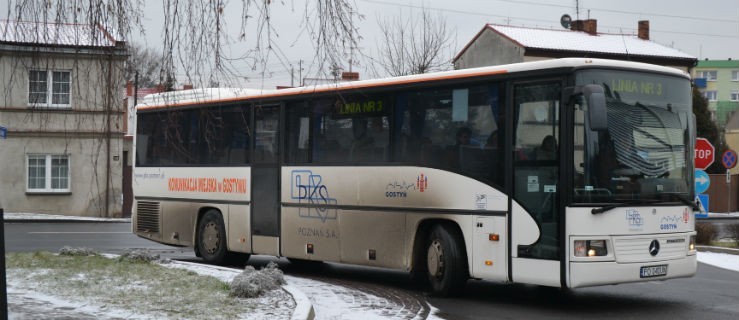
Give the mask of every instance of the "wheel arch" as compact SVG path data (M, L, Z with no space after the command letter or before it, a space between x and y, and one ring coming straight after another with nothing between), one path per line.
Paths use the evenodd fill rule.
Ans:
M220 208L213 206L201 206L198 210L195 220L193 224L193 237L192 242L196 251L197 251L197 242L199 235L198 226L201 220L205 213L211 210L214 210L220 214L225 226L228 226L227 222L227 218L224 214ZM228 227L225 228L226 233L228 233Z
M470 264L468 252L468 245L458 221L441 218L429 218L420 221L416 227L416 231L413 240L410 270L412 274L419 271L424 271L425 262L423 258L426 250L425 245L429 234L435 225L445 225L459 241L462 241L462 246L465 266L468 276L471 274L469 268ZM417 269L420 265L421 269Z

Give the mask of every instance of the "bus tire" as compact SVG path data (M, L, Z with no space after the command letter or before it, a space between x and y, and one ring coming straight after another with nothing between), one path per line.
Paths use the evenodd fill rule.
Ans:
M244 267L247 263L250 258L250 254L238 252L227 252L227 254L224 260L224 263L230 266Z
M225 226L221 215L217 210L211 209L206 212L201 218L198 224L197 241L197 249L204 261L214 264L223 264L226 260L228 252L227 251Z
M426 263L425 267L431 294L439 297L458 296L463 292L468 276L466 257L461 237L457 231L447 224L438 224L432 228L427 240L425 253Z
M310 260L294 258L287 258L290 263L290 264L302 269L313 270L319 269L325 265L326 264L322 261L318 260Z

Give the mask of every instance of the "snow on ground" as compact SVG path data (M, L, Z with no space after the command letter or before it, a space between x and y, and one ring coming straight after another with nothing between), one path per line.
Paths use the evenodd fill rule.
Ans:
M157 316L153 314L145 315L132 310L117 308L104 305L99 305L91 302L76 298L65 297L63 293L56 295L51 295L39 292L36 288L38 284L24 281L25 275L17 274L16 270L9 269L7 279L8 319L26 320L39 319L62 319L66 318L73 319L152 319Z
M345 287L308 279L289 276L284 276L289 285L282 287L292 294L298 307L312 305L315 311L315 319L375 319L379 320L403 318L410 319L421 319L423 315L415 314L388 299ZM32 289L38 284L30 284L8 277L8 292L9 304L22 313L10 311L9 319L38 319L40 314L48 315L52 318L63 317L78 319L148 319L159 318L155 315L141 315L132 310L124 310L103 306L90 305L89 302L70 301L59 297L40 294ZM232 269L184 262L173 262L164 266L188 269L202 275L210 275L228 283L241 271ZM723 253L699 252L697 257L699 262L734 271L739 271L739 249L736 255ZM47 220L68 220L72 217L76 220L99 221L116 221L127 222L131 219L99 218L27 213L9 213L4 214L6 220L40 219ZM294 310L293 319L305 319L309 311L310 310ZM709 217L739 216L739 213L722 214L710 213ZM430 305L431 312L426 319L441 319L435 316L437 309ZM254 315L254 319L269 319L269 316ZM23 305L18 309L17 305Z
M291 292L298 305L312 305L315 312L315 319L422 319L422 316L405 309L394 301L385 297L380 297L346 287L308 279L285 275L288 285L286 289L294 288L298 289ZM202 275L210 275L229 283L240 272L234 269L184 262L175 262L164 266L181 268L182 267ZM304 310L296 310L293 319L299 319L298 314L305 314ZM426 319L440 319L430 314ZM436 309L430 306L432 310L431 314L435 313Z
M698 252L698 260L699 262L734 271L739 271L739 250L736 250L736 254L717 253L709 252Z
M413 313L389 298L377 296L346 287L292 276L285 276L288 285L282 287L292 295L297 305L296 310L275 310L274 306L279 305L270 296L265 297L257 304L264 305L263 309L249 315L249 319L307 319L311 305L314 310L316 319L423 319L422 315ZM164 316L160 314L140 314L134 310L122 309L68 297L43 294L33 289L39 284L22 281L27 277L9 276L7 285L10 310L9 319L33 319L56 318L93 319L160 319ZM201 275L212 276L229 284L241 270L201 264L177 261L161 264L166 267L186 269ZM426 319L439 320L433 314L438 310L430 305L431 313ZM105 255L112 258L116 255Z
M312 305L315 311L316 319L416 319L422 319L422 315L413 313L389 299L341 286L308 279L290 276L284 276L288 284L285 288L292 294L299 308ZM8 277L8 296L11 309L9 319L38 319L39 315L52 318L67 317L78 319L149 319L160 318L161 315L149 314L140 314L133 310L121 309L103 305L94 305L89 302L38 293L34 289L37 284L23 282L21 277ZM212 276L228 283L241 271L233 269L193 263L174 261L163 266L178 268L183 268L204 275ZM698 252L698 261L711 265L739 272L739 255L707 252ZM291 310L276 311L269 307L264 314L251 314L249 319L270 319L275 317L275 312L284 316L279 318L288 318ZM292 315L292 319L305 319L309 312L309 310L296 310ZM434 315L438 310L430 305L431 313L426 319L441 319ZM267 306L274 306L271 301L261 301Z

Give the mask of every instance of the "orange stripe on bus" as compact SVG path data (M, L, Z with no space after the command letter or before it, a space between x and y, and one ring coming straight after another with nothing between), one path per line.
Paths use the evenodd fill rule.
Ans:
M345 87L339 89L328 87L310 90L302 90L298 92L288 92L282 93L280 92L270 93L249 97L237 97L225 99L209 100L197 101L182 103L136 107L140 110L157 109L161 108L185 106L193 105L203 103L212 103L242 101L277 97L284 96L292 96L304 94L321 93L333 91L342 91L393 85L397 85L422 82L443 80L467 78L508 73L507 70L497 70L493 71L483 71L459 75L443 75L435 77L431 77L422 79L401 79L375 83L370 83L352 87L351 83Z

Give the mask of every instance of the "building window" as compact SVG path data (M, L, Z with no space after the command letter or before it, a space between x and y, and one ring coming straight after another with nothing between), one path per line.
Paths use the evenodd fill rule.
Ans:
M735 91L731 93L730 100L733 101L739 101L739 91Z
M716 101L717 99L717 91L707 91L704 93L704 97L709 101Z
M27 192L70 192L70 181L69 158L67 155L40 155L36 154L27 156Z
M739 70L732 70L732 81L739 81Z
M29 70L29 105L33 106L48 107L69 107L71 94L71 71Z
M716 81L717 79L717 70L705 70L703 71L699 71L698 73L698 77L696 78L704 78L708 80L706 81Z

